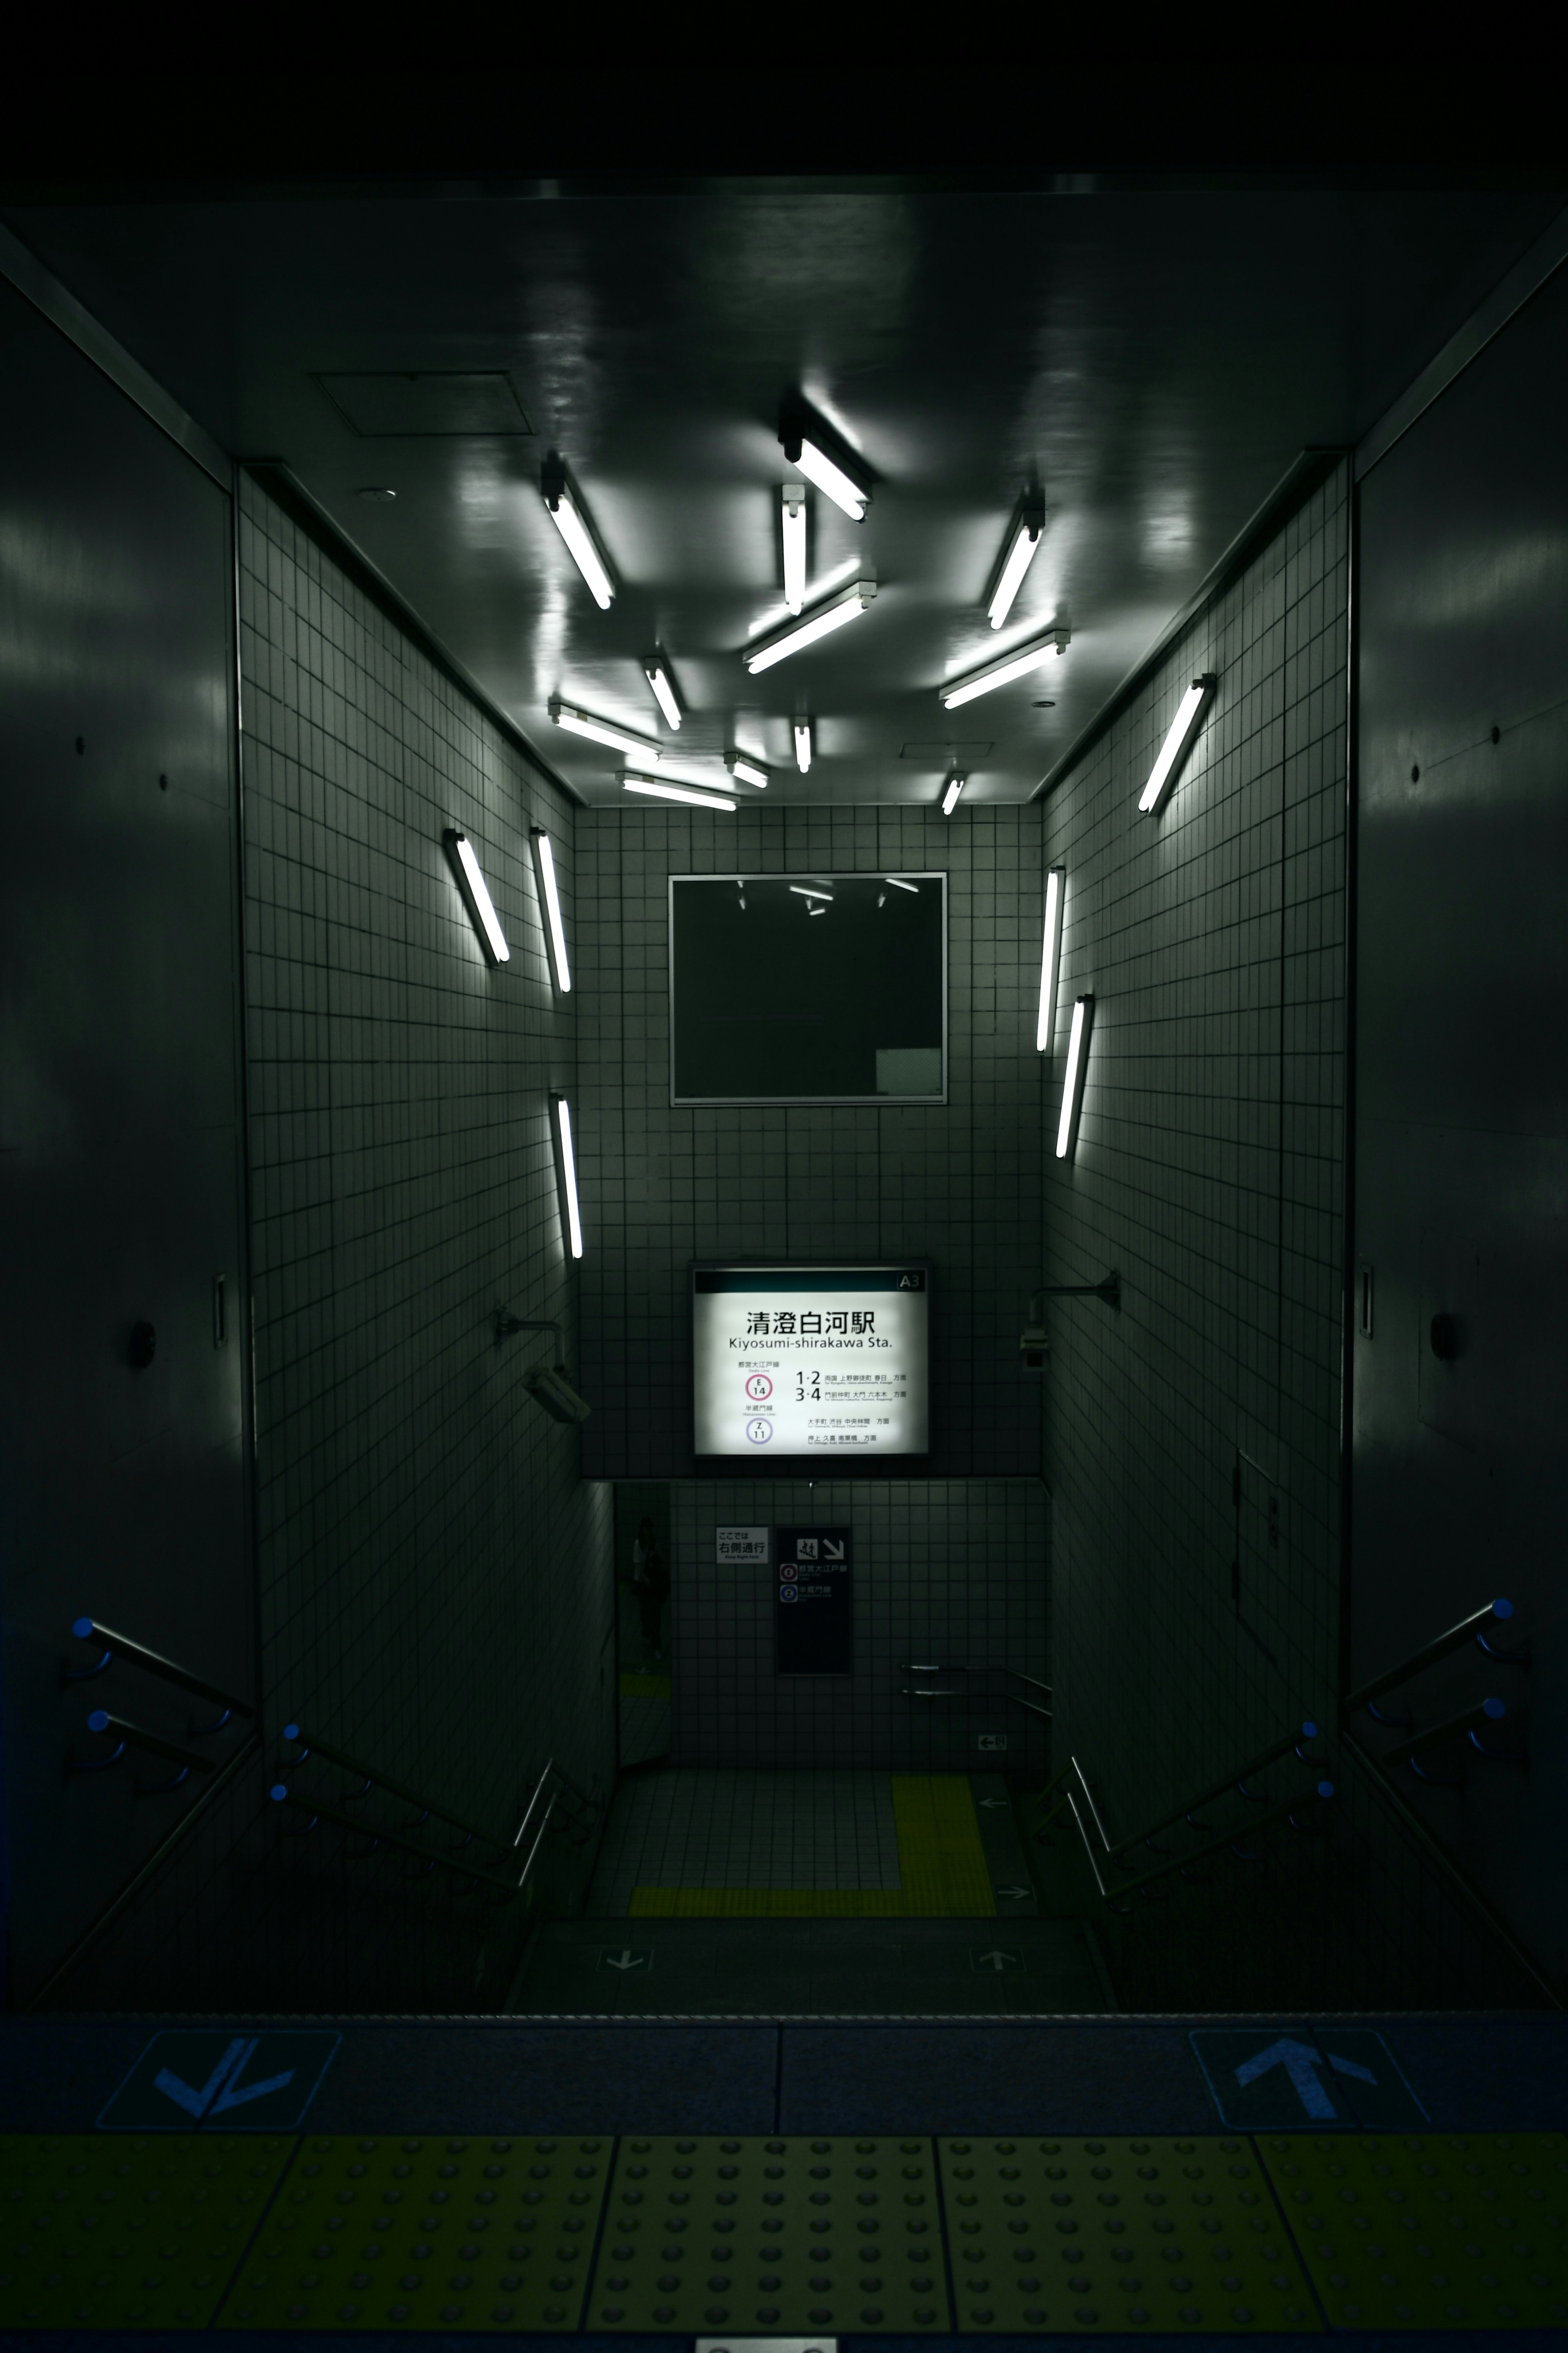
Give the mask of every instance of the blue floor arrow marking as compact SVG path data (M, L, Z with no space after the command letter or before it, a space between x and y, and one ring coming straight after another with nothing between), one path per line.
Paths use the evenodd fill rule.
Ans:
M1282 2038L1233 2070L1237 2084L1243 2089L1277 2065L1283 2066L1307 2115L1320 2121L1333 2121L1338 2112L1315 2072L1322 2063L1321 2053L1290 2038ZM1366 2071L1348 2067L1345 2072L1364 2074Z
M162 2069L153 2078L154 2087L199 2121L231 2076L238 2074L256 2047L256 2042L238 2037L228 2043L205 2086L192 2087L168 2069Z

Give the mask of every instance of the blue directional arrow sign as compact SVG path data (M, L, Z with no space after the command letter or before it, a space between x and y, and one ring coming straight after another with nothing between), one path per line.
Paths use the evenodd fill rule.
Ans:
M234 2031L172 2030L155 2034L98 2118L100 2129L189 2131L197 2127L271 2132L296 2129L301 2122L342 2038L336 2031L321 2030Z
M1352 2129L1369 2125L1383 2128L1427 2120L1384 2038L1370 2030L1290 2028L1195 2030L1189 2039L1223 2124L1245 2130Z

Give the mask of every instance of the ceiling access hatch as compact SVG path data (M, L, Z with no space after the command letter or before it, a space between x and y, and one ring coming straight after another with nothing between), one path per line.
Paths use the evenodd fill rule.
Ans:
M521 437L535 433L508 374L497 371L347 372L318 375L315 379L353 431L360 438Z

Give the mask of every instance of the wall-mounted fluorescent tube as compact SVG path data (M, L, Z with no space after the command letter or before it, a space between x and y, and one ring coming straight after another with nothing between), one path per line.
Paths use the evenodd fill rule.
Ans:
M1141 797L1138 808L1143 813L1155 809L1175 776L1178 767L1193 739L1202 710L1215 681L1214 674L1205 674L1193 681L1183 698Z
M861 615L874 598L878 586L873 578L858 578L807 616L764 638L745 651L744 658L748 670L755 675L790 655L797 652Z
M789 889L792 894L801 896L809 901L821 901L831 903L835 895L831 891L809 886L790 885Z
M990 626L994 630L1003 627L1043 536L1043 507L1033 502L1019 511L995 578L987 608Z
M1085 994L1075 1000L1056 1146L1056 1157L1067 1158L1075 1146L1084 1086L1094 1005L1093 994Z
M565 730L623 753L626 756L657 766L661 756L659 746L616 724L562 701L559 697L552 697L546 708L552 720Z
M615 596L615 585L585 509L563 473L547 466L541 480L545 505L600 609L608 609Z
M491 961L498 965L510 961L510 949L489 891L468 838L458 828L447 828L443 839L455 863L472 922Z
M942 797L941 809L944 818L951 816L958 802L967 780L963 776L955 776L948 780Z
M758 762L741 753L727 753L725 756L725 766L738 781L749 784L760 789L766 789L771 780L769 772Z
M666 722L672 731L678 731L681 724L681 711L668 668L662 658L656 654L648 658L643 664L645 673Z
M1065 868L1058 865L1048 869L1046 890L1041 972L1037 1035L1037 1051L1050 1052L1054 1040L1055 1013L1058 992L1065 888Z
M812 723L807 719L797 719L793 725L794 749L797 768L801 774L808 773L812 764L814 743Z
M829 498L850 520L861 522L871 496L814 441L804 433L781 435L787 460Z
M537 827L530 828L557 988L563 994L570 993L572 986L552 842L548 831Z
M624 772L620 780L625 790L632 794L658 798L697 807L733 814L738 805L733 799L720 795L684 786L663 782Z
M1005 685L1038 668L1053 651L1059 655L1070 640L1070 629L1059 626L963 680L939 690L942 706L950 711Z
M799 614L805 602L806 569L806 517L805 484L786 482L782 489L782 531L784 601L791 613Z
M562 1223L572 1258L581 1261L584 1250L571 1117L568 1101L564 1093L552 1092L554 1139Z
M887 883L897 889L918 894L919 885L899 878L889 875L882 878Z

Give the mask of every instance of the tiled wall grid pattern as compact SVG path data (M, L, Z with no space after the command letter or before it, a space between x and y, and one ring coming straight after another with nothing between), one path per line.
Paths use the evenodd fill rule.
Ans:
M769 1596L713 1566L713 1521L824 1516L826 1489L680 1482L674 1495L675 1756L687 1763L960 1764L974 1756L974 1724L1017 1714L1026 1757L1038 1746L1021 1711L921 1708L895 1695L898 1659L1009 1657L1045 1675L1046 1531L1039 1491L1039 1386L1020 1373L1017 1337L1036 1270L1041 1204L1041 1078L1033 1039L1041 881L1037 812L976 806L955 826L928 808L775 808L752 804L732 818L588 811L577 818L577 902L583 984L579 1066L584 1217L593 1241L584 1266L585 1382L596 1413L584 1430L584 1466L603 1475L674 1477L691 1471L689 1266L695 1257L933 1261L933 1447L930 1482L834 1482L835 1511L862 1530L853 1683L774 1679ZM945 871L949 878L949 1103L931 1107L673 1108L669 1103L668 881L670 873Z
M579 1326L559 1221L548 1092L574 1080L574 1016L549 975L529 825L550 828L569 923L574 892L571 809L504 735L254 484L246 483L240 514L240 608L261 1594L266 1686L275 1707L471 1819L510 1830L518 1800L551 1754L586 1788L607 1789L615 1756L609 1490L582 1482L575 1430L550 1420L521 1387L528 1366L552 1354L546 1333L494 1340L497 1311L563 1320L569 1364L576 1361ZM513 953L504 967L489 966L453 880L441 837L453 825L470 837Z
M847 1767L963 1771L1001 1762L1021 1770L1043 1769L1048 1751L1044 1720L1007 1699L1008 1690L1042 1699L1002 1672L1009 1665L1048 1683L1048 1498L1037 1480L969 1480L915 1482L677 1482L672 1487L674 1755L678 1764ZM775 1579L754 1567L717 1563L716 1528L725 1525L849 1526L855 1618L854 1672L848 1678L774 1674ZM967 1695L923 1703L901 1695L910 1662L940 1662L950 1670L933 1680ZM1006 1736L1006 1753L978 1749L981 1735Z
M1052 1493L1055 1762L1079 1756L1114 1841L1155 1820L1306 1718L1334 1726L1340 1614L1339 1498L1344 1073L1348 483L1340 468L1238 580L1201 615L1120 717L1044 804L1046 862L1067 869L1062 965L1051 1093L1058 1101L1073 998L1089 989L1097 1002L1076 1154L1047 1164L1046 1279L1074 1283L1121 1271L1121 1313L1090 1300L1050 1300L1045 1468ZM1123 2002L1390 1999L1526 1998L1382 1799L1344 1767L1329 1838L1278 1841L1269 1860L1111 1924ZM1218 686L1185 767L1158 816L1140 815L1138 798L1184 689L1206 671Z

